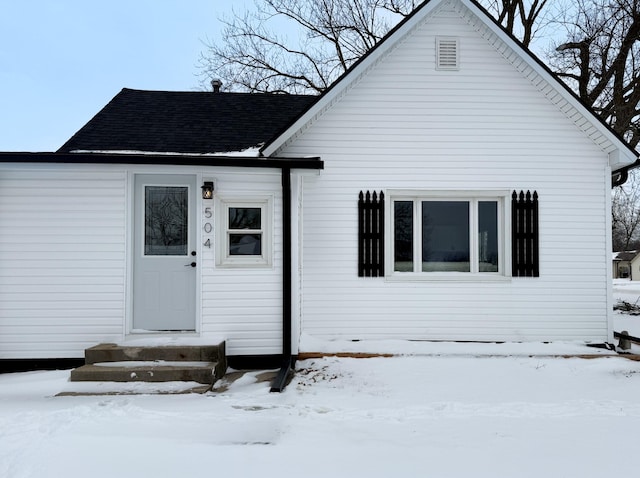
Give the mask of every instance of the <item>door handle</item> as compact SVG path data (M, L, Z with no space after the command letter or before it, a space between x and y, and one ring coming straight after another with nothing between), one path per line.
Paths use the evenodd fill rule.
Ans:
M196 262L191 262L190 264L186 264L185 267L191 267L195 268L197 264Z

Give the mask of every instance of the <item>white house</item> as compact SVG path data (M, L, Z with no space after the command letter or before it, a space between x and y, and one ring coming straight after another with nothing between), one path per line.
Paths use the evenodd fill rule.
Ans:
M613 268L613 279L623 278L627 278L631 280L634 280L632 272L632 263L637 255L637 251L622 251L618 252L614 252L612 256L613 260L612 266ZM635 280L638 280L636 277Z
M225 337L229 356L264 359L310 352L299 338L509 341L612 341L610 188L613 172L623 172L637 160L636 153L593 114L548 69L512 38L474 0L431 0L423 4L319 98L221 93L177 93L124 90L57 153L0 153L0 359L81 357L85 346L149 335ZM255 153L221 154L261 145ZM238 140L219 144L217 138ZM234 107L248 102L246 111Z
M631 257L627 259L627 277L631 280L640 280L640 254L636 253L629 254Z

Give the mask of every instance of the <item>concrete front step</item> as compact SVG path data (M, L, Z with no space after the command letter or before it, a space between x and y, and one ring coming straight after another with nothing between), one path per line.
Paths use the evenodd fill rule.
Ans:
M223 342L213 345L165 345L143 346L129 346L110 343L100 344L85 350L85 364L109 362L136 361L199 361L216 362L225 361L225 343Z
M132 361L128 362L95 363L82 366L71 371L71 382L90 381L113 382L195 382L205 384L212 384L224 375L226 368L219 362L161 362L145 362Z
M129 346L110 343L98 345L85 350L85 365L71 371L70 382L193 382L210 385L224 376L227 369L225 349L225 342L211 345L165 345Z

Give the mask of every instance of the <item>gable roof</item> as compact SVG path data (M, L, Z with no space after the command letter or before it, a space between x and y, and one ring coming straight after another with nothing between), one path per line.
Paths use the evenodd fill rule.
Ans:
M282 147L293 139L338 99L369 70L418 26L444 6L451 5L464 18L518 70L526 77L554 104L598 145L609 154L609 163L614 171L630 167L638 158L638 153L615 132L537 57L512 35L505 30L476 0L426 0L393 29L365 55L356 62L313 103L276 136L262 147L260 152L266 156L276 154Z
M636 257L637 253L637 251L622 251L620 252L614 252L613 256L613 260L616 261L630 261Z
M318 97L316 96L270 94L191 92L145 91L125 88L62 146L57 152L90 151L122 151L188 153L213 153L236 152L260 146L271 138Z

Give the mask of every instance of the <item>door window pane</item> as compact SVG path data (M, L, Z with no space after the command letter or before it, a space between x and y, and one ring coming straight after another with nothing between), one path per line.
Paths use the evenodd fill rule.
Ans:
M403 272L413 272L413 201L394 201L394 271Z
M166 255L173 256L182 255L186 256L188 252L188 187L152 186L145 186L145 224L144 255Z
M422 201L422 272L447 272L451 271L460 272L470 272L469 203L460 201Z
M498 244L498 205L496 201L480 201L478 204L478 257L479 263L478 267L480 272L498 272L499 268L498 257L499 257Z

